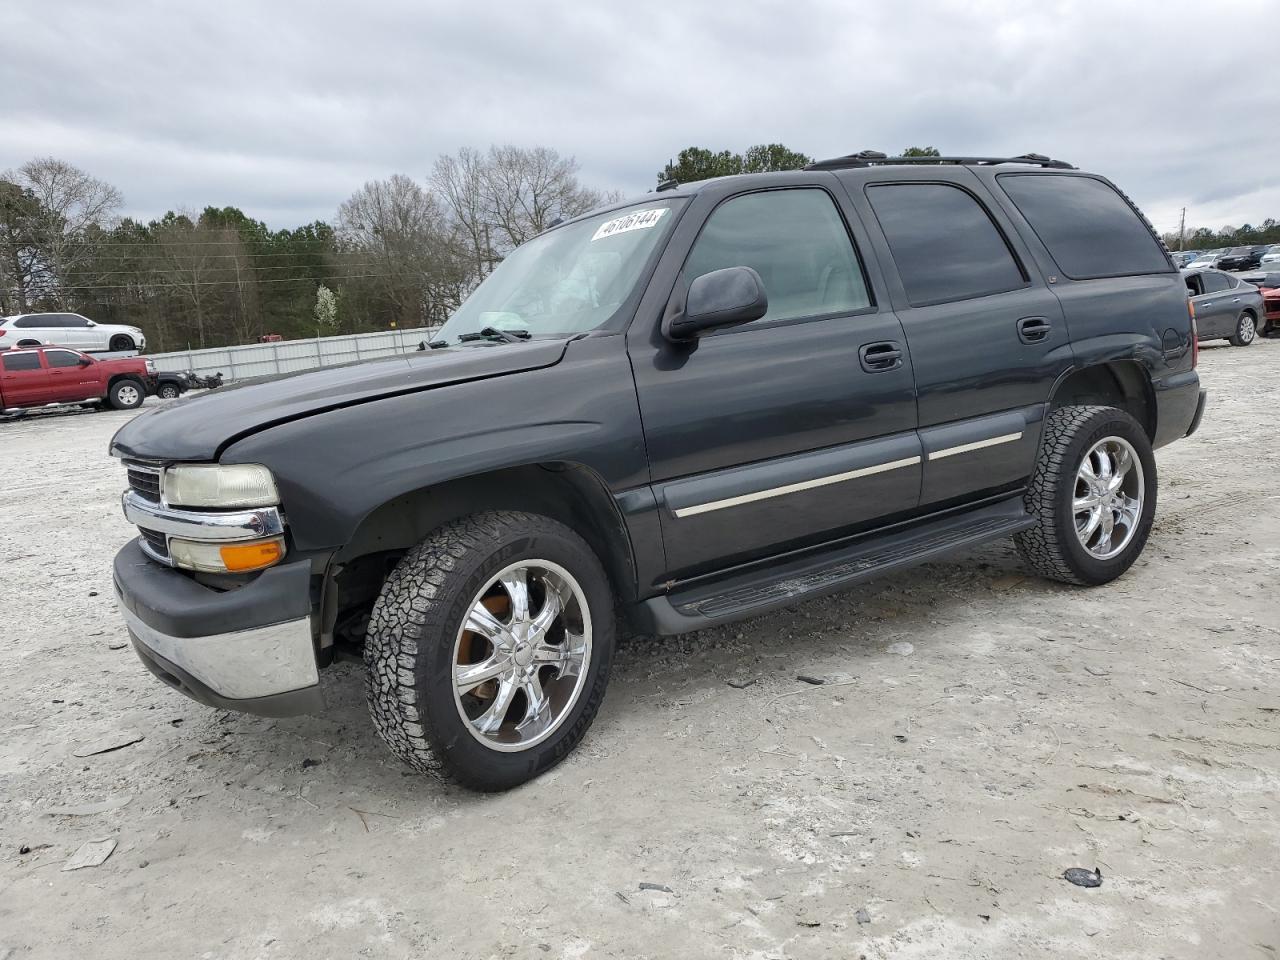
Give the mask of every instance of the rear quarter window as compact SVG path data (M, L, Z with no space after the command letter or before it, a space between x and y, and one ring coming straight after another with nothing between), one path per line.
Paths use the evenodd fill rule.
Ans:
M1062 274L1073 280L1174 272L1164 251L1136 210L1110 185L1092 177L1045 174L1007 174L998 177L999 184L1026 219L1050 253Z

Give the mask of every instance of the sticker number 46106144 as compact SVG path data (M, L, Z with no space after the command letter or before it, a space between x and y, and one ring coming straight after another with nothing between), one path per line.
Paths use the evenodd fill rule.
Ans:
M641 210L607 221L599 226L592 238L592 242L626 232L650 228L656 226L668 208L663 207Z

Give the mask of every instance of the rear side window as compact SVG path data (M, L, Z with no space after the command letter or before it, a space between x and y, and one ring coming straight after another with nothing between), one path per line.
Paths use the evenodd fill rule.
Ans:
M1206 293L1222 292L1228 289L1231 285L1230 278L1225 274L1206 271L1203 275L1203 282Z
M30 329L43 327L46 325L44 317L26 317L17 320L11 325L15 328Z
M916 306L967 299L1009 291L1024 286L1026 280L1005 239L985 208L969 192L948 184L908 183L869 186L866 193L888 242L909 302Z
M1133 207L1108 184L1090 177L1043 174L1000 175L998 182L1035 231L1064 275L1072 279L1083 279L1173 272L1163 250Z
M39 355L35 353L1 354L0 359L6 372L36 370L40 369Z
M764 321L801 318L862 311L871 306L866 283L848 233L830 196L820 189L779 190L738 196L719 205L705 224L686 261L683 273L686 282L711 271L734 266L747 266L756 270L763 280L769 303Z
M55 351L46 351L46 362L49 367L54 368L66 368L78 366L80 358L79 355L69 351L61 350Z

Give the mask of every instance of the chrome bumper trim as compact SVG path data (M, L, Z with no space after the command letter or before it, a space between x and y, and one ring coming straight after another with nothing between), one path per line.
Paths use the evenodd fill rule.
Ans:
M199 541L222 543L280 535L284 530L284 520L278 507L269 507L230 512L191 511L165 506L147 500L132 490L126 490L121 499L125 516L132 524L172 536Z
M191 674L221 697L238 700L272 696L314 686L319 681L309 619L303 618L248 630L197 637L177 638L151 628L125 606L117 591L120 609L130 632L137 641L161 657Z

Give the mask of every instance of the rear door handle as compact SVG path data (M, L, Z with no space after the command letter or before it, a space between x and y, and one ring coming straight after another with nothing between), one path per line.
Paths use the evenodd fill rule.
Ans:
M889 371L902 366L903 351L897 342L888 341L862 345L859 349L859 357L862 368L869 373Z
M1021 341L1028 344L1040 342L1046 339L1051 331L1051 323L1046 317L1028 317L1020 319L1017 323L1018 336Z

